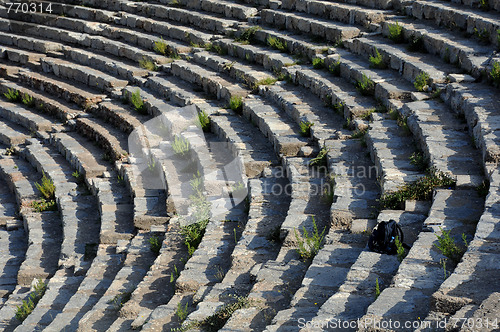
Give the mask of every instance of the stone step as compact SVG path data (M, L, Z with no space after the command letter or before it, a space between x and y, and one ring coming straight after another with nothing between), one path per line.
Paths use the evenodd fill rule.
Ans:
M55 76L75 81L96 89L103 91L110 92L120 89L128 85L128 81L119 79L92 68L88 68L85 66L81 66L64 60L58 59L47 58L41 61L42 66L44 73L53 73Z
M184 242L184 238L180 233L179 225L171 222L167 231L159 254L147 273L132 293L129 301L124 304L120 311L120 315L125 321L119 322L130 329L134 320L143 321L137 326L141 326L149 316L152 311L159 306L168 303L174 294L175 288L171 276L177 278L185 263L189 256Z
M222 15L227 18L233 18L241 20L247 20L251 17L256 16L258 12L257 8L244 5L228 1L212 0L184 0L179 2L183 6L190 9L202 10L208 12Z
M7 180L8 183L15 195L18 204L21 208L20 213L23 218L25 231L27 233L28 245L25 258L20 267L17 276L17 284L25 286L30 285L34 278L39 278L44 279L49 278L56 272L63 237L62 232L62 221L58 212L49 212L39 213L33 212L30 206L32 201L38 199L38 192L35 187L36 182L40 183L40 177L28 162L15 156L7 156L2 153L2 158L0 161L0 167L3 178Z
M300 136L298 125L292 121L286 113L258 96L254 97L244 99L243 106L243 116L255 125L268 139L272 143L277 154L285 156L296 156L300 154L303 148L311 144L307 138Z
M22 301L27 299L30 293L30 287L22 286L18 285L12 293L7 301L5 301L3 305L0 309L0 328L5 331L13 331L15 327L19 324L19 320L16 319L15 316L18 306L22 305Z
M180 60L172 63L171 68L171 73L175 76L185 81L198 86L207 94L215 96L218 100L222 99L228 102L233 97L246 97L250 91L246 89L240 84L224 78L213 72L190 62Z
M51 15L44 13L33 13L29 17L16 15L7 23L11 31L23 34L29 31L30 36L38 36L44 39L52 40L56 42L61 42L65 44L70 43L98 50L102 50L116 56L121 56L137 62L141 60L145 57L153 61L161 64L167 62L166 58L153 52L154 43L159 38L147 35L140 32L124 28L118 28L114 26L103 23L89 21L84 19ZM184 46L179 46L179 51L185 52L191 48ZM133 35L140 35L145 38L134 38ZM138 47L127 44L133 41ZM125 42L118 41L115 39L123 39ZM143 48L149 48L145 51Z
M148 70L138 67L135 63L126 62L121 59L112 56L104 55L94 52L85 51L74 47L64 46L63 51L67 59L78 63L83 66L92 67L108 73L112 76L117 77L133 82L149 75Z
M395 192L405 184L410 182L414 182L424 175L422 170L419 165L412 164L410 157L417 152L414 146L414 142L410 136L397 123L397 121L382 117L378 116L372 116L373 120L370 124L370 128L367 133L366 140L367 145L370 151L371 158L377 168L377 172L381 176L380 180L382 189L382 194L386 193Z
M245 296L250 290L252 286L253 271L261 264L276 258L279 250L279 239L270 235L279 228L284 219L289 203L289 199L284 191L278 194L278 189L284 188L289 183L282 175L279 169L274 169L274 173L262 178L249 180L249 205L248 220L243 230L236 230L238 234L242 231L241 236L231 255L231 266L220 283L200 289L199 294L205 294L197 305L197 309L188 316L187 321L200 321L215 313L216 309L230 300L230 296Z
M53 129L54 121L50 118L42 114L38 114L34 112L26 106L16 104L9 102L0 101L0 117L4 118L11 122L18 124L30 131L52 131ZM20 93L20 96L25 96Z
M0 93L6 93L10 89L19 91L20 96L28 95L31 97L36 108L41 111L54 115L62 121L65 122L82 114L84 111L75 105L67 103L63 100L56 100L49 94L43 91L35 91L17 83L1 79L0 82Z
M112 160L120 160L128 155L128 137L124 133L99 119L90 117L76 119L76 128L78 132L92 140L97 142L106 152L102 158Z
M88 268L89 262L85 258L88 245L97 244L95 236L100 227L100 220L97 208L97 202L95 198L86 194L84 188L78 188L77 179L72 175L74 170L64 158L52 149L42 145L37 141L32 139L27 147L25 151L25 157L39 172L43 172L48 178L52 180L55 186L55 198L60 212L63 225L63 241L58 265L68 269L74 268L75 272L83 273Z
M37 53L41 53L45 54L53 52L59 52L63 50L63 45L59 43L56 43L22 35L0 32L0 41L3 45L10 46L15 46L20 49L23 49ZM7 25L6 30L11 26Z
M499 160L500 152L498 147L500 140L497 136L499 126L497 118L498 106L495 96L496 91L491 87L480 84L451 83L447 86L442 98L448 105L459 112L460 116L464 116L467 122L470 135L472 136L476 146L481 152L483 165L494 163Z
M254 177L260 174L266 166L273 164L277 164L276 156L270 147L270 143L264 138L257 128L251 126L241 117L229 110L223 110L216 104L206 102L199 93L193 92L189 86L175 77L171 76L157 76L149 80L147 85L157 93L169 100L180 106L195 105L199 112L206 112L211 122L211 130L218 136L221 141L226 142L234 157L241 156L243 164L245 168L245 172L248 177ZM142 91L140 95L149 100L154 98L154 96Z
M1 143L9 147L26 144L25 143L29 137L24 129L20 126L9 121L2 120L0 123L0 143Z
M221 38L212 43L219 46L224 50L227 50L228 56L239 58L251 63L255 63L264 67L264 69L271 71L274 73L279 73L282 67L293 66L298 61L292 56L278 51L269 47L263 47L263 45L254 45L243 42L238 42L232 39L227 39ZM265 30L260 29L256 31L256 36Z
M300 68L295 73L295 77L294 81L305 88L309 89L313 94L317 96L328 106L336 109L346 118L352 118L362 116L372 109L376 109L378 105L373 99L365 96L361 96L356 90L354 86L350 84L341 78L335 77L332 74L325 71L314 70L307 68Z
M271 74L262 70L260 67L244 64L231 57L219 55L204 51L200 52L196 52L193 56L192 60L196 63L209 68L212 70L228 76L244 84L250 88L254 89L264 82L269 81L276 81L276 78Z
M106 245L101 243L98 248L97 255L94 259L90 268L81 282L77 290L71 297L66 299L65 304L60 312L52 312L52 318L46 322L45 328L49 330L62 330L67 329L72 330L76 330L78 322L88 311L92 309L106 291L112 284L113 280L118 272L122 268L125 254L116 252L116 246L112 245Z
M453 3L460 4L461 4L468 7L472 7L473 9L478 8L482 9L483 10L492 9L498 11L500 11L500 3L498 0L494 0L490 1L485 5L484 6L481 2L474 0L454 0Z
M357 4L332 2L328 1L310 0L300 0L295 2L289 1L285 1L281 8L286 10L305 13L311 15L318 16L322 18L340 22L352 25L360 25L364 27L368 27L371 25L376 25L384 21L384 16L390 14L390 12L377 9L368 9Z
M263 9L261 12L261 22L266 25L274 26L276 28L282 28L293 31L308 34L319 37L331 42L337 42L340 40L347 40L358 36L362 32L358 28L342 23L335 23L329 20L321 19L311 15L291 13L279 10Z
M328 165L331 176L333 176L334 190L334 194L333 203L330 210L332 223L332 227L337 228L347 228L354 232L361 232L365 230L364 226L372 220L376 218L377 201L380 194L380 188L377 182L378 175L376 166L371 162L370 158L366 154L366 150L358 140L352 139L348 140L330 140L325 143L328 150ZM364 225L360 230L359 224Z
M72 102L84 108L88 107L103 100L106 96L98 93L94 90L90 90L88 87L60 78L54 76L46 73L42 74L33 72L23 71L18 74L20 84L45 92L48 94L59 97L69 102Z
M483 180L481 166L479 161L480 153L475 149L467 132L466 124L460 121L444 104L431 100L426 101L418 101L405 104L402 110L402 114L407 118L407 125L415 137L422 149L425 157L429 160L430 164L438 170L449 174L457 180L457 187L477 187Z
M197 30L192 28L188 25L180 25L179 22L172 23L158 18L153 19L148 17L140 16L140 14L144 15L148 15L148 13L139 13L121 12L121 18L118 22L114 22L126 26L131 27L140 28L146 31L150 30L150 31L167 39L175 39L189 44L202 45L208 44L214 35L212 34Z
M154 19L158 18L187 25L218 34L225 34L235 30L241 23L237 21L226 18L220 17L211 13L189 9L170 7L153 4L140 4L140 11L148 13L148 15Z
M255 32L255 40L267 45L270 37L273 38L282 43L285 51L296 56L301 57L306 56L310 61L319 54L323 53L329 47L326 38L323 43L312 41L311 37L303 35L294 31L287 31L280 28L281 27L274 28L265 26ZM294 61L290 61L292 64Z
M90 112L100 119L104 120L128 135L130 135L134 129L141 126L145 122L150 119L150 116L142 114L134 110L130 106L126 106L123 102L119 102L111 99L106 99L95 107L90 109Z
M119 270L110 286L96 304L78 322L78 330L86 331L93 330L107 330L117 318L119 311L131 296L136 289L137 285L141 282L155 260L156 256L150 248L149 240L154 237L161 238L151 233L140 232L132 239L126 249L126 257L122 268Z
M39 62L42 58L46 57L46 55L38 53L33 52L29 52L15 47L4 46L0 46L0 58L4 58L21 65L31 66L35 66L39 64Z
M442 83L448 81L448 75L459 73L459 70L454 66L442 62L438 60L433 56L421 53L414 53L409 56L405 47L389 42L383 38L371 36L369 38L363 37L353 39L345 42L344 45L350 51L356 54L362 55L366 58L371 55L375 55L375 48L380 53L386 64L392 69L396 70L401 73L405 79L411 82L415 81L416 77L424 73L428 74L432 83Z
M411 15L418 19L426 19L431 20L440 25L456 29L457 27L471 35L475 33L475 29L484 34L487 41L495 45L499 42L496 40L497 32L500 27L497 14L492 12L490 13L477 10L472 10L456 4L441 2L433 2L421 0L417 0L412 3L411 10Z
M431 295L438 289L445 279L441 261L446 258L437 248L437 235L441 235L441 230L435 231L421 232L406 257L401 263L398 270L389 287L385 288L374 302L369 306L365 315L360 319L364 321L369 320L376 323L382 320L402 321L413 321L427 316L430 309ZM481 201L476 192L471 190L438 190L430 210L429 218L434 213L444 211L442 226L444 230L450 230L452 238L457 241L463 233L470 238L474 231L474 225L470 223L478 219L483 209L483 205L472 202L469 210L472 219L467 219L466 223L461 220L456 220L453 208L449 208L464 201L462 197L466 195L475 200ZM453 269L454 265L452 261L448 259L447 264L447 269Z
M348 280L353 270L358 273L353 264L359 264L363 254L362 250L366 245L366 236L359 234L351 234L345 231L331 229L329 234L326 236L325 245L314 258L305 275L301 286L295 294L290 304L290 307L278 312L274 318L271 324L267 326L265 331L281 331L282 329L300 331L299 322L303 320L308 321L317 313L319 309L330 305L328 302L324 304L332 295L336 294L337 290L345 285L344 280Z
M73 276L72 273L68 273L65 269L59 269L56 273L48 282L46 285L46 290L44 295L37 304L33 311L28 316L14 331L22 331L39 329L48 325L57 314L63 309L67 302L76 291L78 288L84 277L82 276Z
M403 33L406 40L421 38L424 48L418 51L426 51L432 54L437 55L444 61L457 65L475 77L479 77L493 51L491 46L482 45L473 39L464 37L454 32L435 26L429 22L418 23L411 19L398 19L397 22L403 29ZM389 35L388 25L395 24L395 21L385 21L382 32L385 36Z
M353 84L363 80L365 76L371 80L374 84L373 92L366 92L367 95L373 94L374 98L383 102L383 105L389 108L395 108L389 100L392 99L405 101L411 98L411 91L415 90L414 86L395 72L386 70L376 69L372 69L368 63L360 56L344 50L336 48L334 52L338 54L327 56L325 59L325 67L329 68L333 66L339 66L340 76Z

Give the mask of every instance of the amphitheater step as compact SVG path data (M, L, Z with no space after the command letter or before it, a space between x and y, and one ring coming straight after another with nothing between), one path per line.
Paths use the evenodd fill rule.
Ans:
M15 193L18 205L23 207L21 211L25 224L25 229L28 235L29 243L25 258L18 272L17 281L19 285L25 286L30 284L34 278L39 278L44 279L49 278L55 273L61 248L62 236L62 224L60 216L57 212L48 212L40 213L32 212L30 206L32 201L38 198L35 189L35 182L40 182L40 178L29 164L16 156L12 157L3 156L0 162L1 171L3 175L11 184Z
M180 3L188 8L196 9L223 15L228 18L235 18L241 20L246 20L250 17L254 16L258 14L257 8L252 7L227 1L203 0L188 1L183 1Z
M360 25L364 27L368 27L372 24L376 24L384 21L384 16L391 12L375 9L368 9L358 5L349 3L340 3L312 0L304 0L306 1L294 2L285 2L281 8L292 11L301 12L320 17L334 21L339 21L347 24L356 25Z
M141 326L155 308L168 302L174 294L175 288L171 280L175 280L175 276L182 270L185 262L189 257L187 250L184 244L184 239L180 233L180 228L176 224L171 222L158 256L145 276L132 293L129 301L124 304L120 311L120 315L125 321L119 323L130 328L135 319L142 320Z
M128 137L124 133L99 119L90 117L80 118L76 119L76 127L77 131L92 140L97 142L106 152L106 155L102 158L113 160L119 160L128 155Z
M9 89L12 90L17 90L21 96L27 95L31 97L33 105L40 111L55 115L59 119L64 122L82 114L83 112L80 108L61 100L56 100L50 95L42 91L34 91L24 86L10 81L0 80L0 93L7 93Z
M171 72L174 76L178 77L192 84L195 84L201 87L207 94L216 96L217 99L228 101L233 97L245 97L250 93L242 85L224 78L209 70L186 61L180 60L172 63Z
M12 122L16 123L26 128L31 131L52 131L53 126L54 122L52 119L40 114L34 112L25 107L8 102L0 101L0 117L7 119Z
M419 0L414 2L413 1L411 12L414 17L418 19L427 19L432 20L444 26L459 28L466 31L470 34L474 34L476 28L481 34L484 30L486 33L486 38L492 43L496 43L496 32L500 27L497 14L493 13L482 12L478 10L473 11L469 8L465 8L454 4L449 4L442 2L437 3L423 0Z
M36 66L41 59L46 55L33 52L30 52L13 47L4 46L0 46L0 57L8 59L10 61L24 65L32 65Z
M13 146L25 144L25 143L29 136L25 134L26 132L21 126L5 121L0 121L0 143L10 147Z
M293 31L310 34L319 37L324 38L331 42L337 42L340 40L345 40L356 37L360 34L360 29L343 23L335 23L329 20L321 19L311 15L301 14L297 14L278 10L264 9L261 12L261 19L264 24L273 26L277 28L285 28Z
M358 232L364 231L367 220L376 219L376 208L378 204L377 200L380 194L380 188L376 182L377 176L377 170L367 155L359 140L352 139L343 141L335 140L326 141L326 146L329 150L328 155L328 160L330 172L334 177L333 181L335 182L334 201L331 208L332 227L341 228L349 228L353 231ZM362 226L357 226L360 222Z
M274 318L271 325L266 327L266 331L299 330L299 319L302 318L306 321L310 320L324 303L335 293L343 283L345 279L349 277L349 272L356 268L352 265L356 262L358 265L361 258L358 257L366 245L366 236L359 234L353 234L348 232L331 229L325 240L325 245L314 258L305 275L301 286L295 294L290 304L290 308L279 311Z
M58 313L52 313L56 316L47 322L46 329L51 330L62 330L66 329L75 330L79 320L95 305L111 284L117 273L123 265L124 255L116 252L116 247L100 244L95 257L90 268L79 286L77 291L68 299L66 299L63 309Z
M420 166L413 164L410 159L411 155L415 156L416 151L413 140L409 136L407 132L398 125L396 121L376 115L371 117L375 120L370 123L370 128L366 135L366 141L370 151L372 159L377 167L377 170L381 177L382 194L396 191L406 183L413 182L424 176Z
M279 240L279 228L284 219L289 202L288 198L282 189L289 183L282 176L278 169L273 169L267 177L249 180L249 193L250 197L249 208L249 217L242 234L231 256L231 266L221 282L210 287L203 288L197 293L206 295L200 297L201 301L197 305L197 309L188 316L187 321L200 321L215 313L216 309L230 300L230 296L244 296L248 294L252 285L253 271L261 264L276 258L279 248L278 244Z
M444 281L442 261L445 257L436 247L437 235L441 235L441 230L434 232L421 232L406 257L402 262L390 286L384 289L376 301L371 304L362 320L370 320L376 322L383 320L413 321L420 317L426 317L430 309L430 301L432 293L437 290ZM442 216L443 220L441 226L443 230L450 230L452 238L459 238L463 232L468 238L474 230L474 225L470 225L472 220L478 220L482 212L483 205L476 192L471 190L438 190L436 197L432 204L429 216L440 211L444 212ZM470 215L466 222L457 219L453 212L453 208L447 208L463 201L463 197L468 195L471 200L468 208ZM454 265L449 259L446 266Z
M438 55L443 61L458 65L466 71L475 77L479 77L492 52L492 48L481 44L470 38L465 38L454 32L449 31L436 27L428 22L422 23L418 23L411 19L398 19L398 23L402 28L409 39L417 40L421 38L422 43L422 48L417 51L421 52L426 51L432 54ZM386 21L383 32L387 37L388 33L388 26L395 23L391 21Z
M403 47L389 42L385 39L371 36L370 38L363 37L350 40L344 42L344 46L353 53L366 56L371 55L375 55L375 49L377 49L389 67L402 73L403 77L412 83L417 76L423 73L427 73L432 83L442 83L446 81L449 74L459 73L459 71L456 67L442 62L438 60L436 61L434 56L418 53L411 54L411 56L407 54L407 50Z
M86 195L86 191L83 187L78 188L78 184L76 183L79 179L74 177L74 170L64 158L52 149L42 145L37 141L31 139L31 143L26 150L26 159L35 167L53 181L56 188L55 195L62 218L64 239L62 244L59 265L67 269L74 268L75 273L83 273L88 267L89 263L86 257L86 252L89 245L96 244L95 234L99 231L100 218L97 209L97 202L93 196Z
M60 79L50 75L44 74L44 75L37 73L24 71L19 73L19 82L23 84L39 90L44 91L49 94L61 97L67 101L72 102L84 108L101 101L105 98L105 95L94 93L96 92L88 89L88 88L63 79Z
M100 331L107 330L118 317L119 310L127 301L135 290L137 285L142 281L156 257L151 248L150 239L155 238L161 241L160 237L151 233L142 232L134 237L126 249L126 257L123 266L116 275L108 289L91 310L82 317L78 323L78 330L85 331Z
M44 72L49 73L54 73L55 76L75 81L100 90L110 92L125 87L128 83L128 81L120 80L95 69L90 69L84 66L81 66L67 61L58 59L46 58L41 61Z
M259 97L246 98L243 104L243 116L253 123L254 123L273 145L276 153L285 156L297 156L301 152L302 148L309 145L308 139L300 136L299 132L298 125L291 120L284 112Z

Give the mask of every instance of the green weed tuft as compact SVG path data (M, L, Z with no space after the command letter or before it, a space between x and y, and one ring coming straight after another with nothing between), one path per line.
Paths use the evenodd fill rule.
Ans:
M172 147L176 156L184 158L188 156L189 156L190 146L190 144L188 140L182 137L176 135L174 138L174 142L172 143Z
M414 87L415 87L417 91L426 91L430 83L430 75L425 72L421 72L415 79L414 83Z
M255 43L255 35L257 31L263 29L259 26L253 26L244 30L244 31L240 36L239 38L236 38L236 41L245 44L250 44Z
M42 298L45 293L46 289L46 284L40 279L38 279L34 286L34 291L29 294L27 301L23 299L21 306L17 306L15 317L22 323L27 317L35 308L40 299Z
M387 37L396 43L403 43L404 41L403 28L400 26L398 21L397 20L395 24L389 24L388 26L389 32L389 36Z
M356 84L356 88L362 95L369 96L373 96L375 91L375 85L371 78L366 76L367 75L363 74L361 80L358 80Z
M156 236L151 236L148 241L150 246L150 250L157 255L158 255L162 246L162 242L160 238Z
M387 68L387 64L384 61L382 56L376 47L374 50L375 56L370 55L369 60L371 69L372 68L381 69L385 69Z
M310 137L311 133L311 128L314 124L314 123L307 121L301 121L300 126L300 132L301 136L306 137Z
M281 52L287 52L288 48L287 43L286 41L281 41L281 40L277 38L269 35L266 41L269 46L278 50Z
M324 60L323 58L315 57L317 58L313 58L312 63L314 69L323 69L325 67Z
M198 120L202 130L205 132L210 132L211 128L211 122L209 117L207 113L203 110L202 111L198 113Z
M243 108L243 102L242 97L238 96L232 96L230 99L229 105L230 109L237 113L241 113Z
M20 100L20 94L18 90L12 89L9 88L8 90L4 95L8 100L12 102L16 102Z
M35 106L35 103L32 96L27 94L28 93L24 93L22 97L22 103L30 108Z
M315 166L327 166L327 154L329 150L325 147L321 148L321 149L316 157L310 160L309 165L310 167Z
M47 177L45 173L44 172L41 180L41 184L37 182L36 181L35 186L43 197L47 200L53 200L55 197L55 186L52 180Z
M305 227L303 227L303 233L301 238L295 228L294 230L295 236L298 243L298 247L297 251L302 258L306 260L312 260L321 248L323 240L325 235L326 227L324 227L323 232L319 233L314 217L312 217L313 225L313 230L312 235L308 233Z
M468 245L466 238L465 233L462 234L462 239L464 243L465 248L459 247L455 241L451 238L450 233L452 231L447 231L440 228L442 235L436 235L439 243L434 246L439 250L440 250L443 255L450 259L456 264L458 264L466 249Z

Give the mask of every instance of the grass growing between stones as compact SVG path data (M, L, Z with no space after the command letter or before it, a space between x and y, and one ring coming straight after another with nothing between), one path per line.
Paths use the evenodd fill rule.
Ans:
M417 37L413 36L409 39L409 44L407 48L409 52L421 52L425 53L426 51L424 41L422 36Z
M154 51L162 55L167 55L168 51L168 45L162 37L157 41L155 42Z
M357 81L356 85L356 89L363 95L368 96L373 96L375 91L375 85L371 78L363 74L361 79Z
M371 68L380 69L386 69L387 67L386 63L384 61L382 56L376 47L374 50L375 55L374 56L370 55L369 59L370 65Z
M303 233L300 237L296 229L294 229L294 233L298 244L298 248L297 251L302 258L306 260L312 260L321 248L325 236L326 226L320 234L314 218L312 216L313 226L313 231L310 235L307 231L305 227L303 227Z
M405 257L406 257L407 253L402 243L398 237L395 238L395 242L396 248L397 258L399 262L402 262Z
M314 69L323 69L325 67L324 60L325 59L317 57L312 60L312 64Z
M244 30L240 37L236 38L235 41L245 44L250 44L255 43L255 35L257 31L263 29L259 26L253 26Z
M395 192L384 194L380 199L381 209L400 209L406 200L430 200L433 189L442 187L449 188L454 188L456 181L446 174L433 168L427 170L426 175L414 182L404 185L402 188Z
M202 111L198 113L198 118L199 124L203 132L210 132L211 127L210 124L211 124L210 119L207 113L203 110Z
M162 242L160 238L156 236L151 236L148 241L150 246L150 250L157 255L158 255L162 246Z
M125 303L129 301L132 295L132 291L123 291L116 295L115 295L113 299L112 299L107 303L112 304L117 311L121 309Z
M267 40L266 41L269 46L278 50L281 52L287 52L288 48L287 43L286 41L282 41L276 37L268 36Z
M175 314L179 320L181 322L182 322L187 318L188 314L188 302L186 302L184 307L180 301L177 306L177 308Z
M188 156L189 154L190 148L190 144L188 140L182 137L176 135L173 142L172 143L172 148L176 156L184 158Z
M139 61L139 66L144 69L151 71L157 71L158 69L157 65L151 60L145 57L144 57L140 60Z
M26 93L24 93L21 100L23 104L31 108L35 106L35 103L32 96L31 96Z
M238 96L232 96L230 99L229 105L230 109L237 113L242 113L243 103L242 97Z
M439 250L440 250L443 255L450 259L457 265L465 251L468 246L468 242L467 242L465 233L462 233L462 240L464 244L463 248L461 247L451 238L450 233L452 231L446 231L440 228L442 235L436 235L439 243L434 246Z
M145 113L145 109L143 100L141 96L140 95L140 90L138 89L130 95L130 101L132 105L134 108L134 110L141 114L143 114Z
M311 167L316 166L320 167L323 166L327 166L327 157L328 149L325 147L321 148L321 149L316 157L310 160L309 165Z
M311 128L314 124L314 123L307 121L301 121L299 125L300 125L300 132L301 136L306 137L310 137L311 133Z
M375 299L377 299L381 293L379 283L378 278L376 278L375 289Z
M46 284L40 279L38 279L34 286L34 291L29 294L27 301L23 299L21 306L17 306L17 310L15 316L19 321L23 322L27 317L34 309L39 301L43 296L46 290Z
M19 91L15 90L16 89L11 89L9 88L7 92L4 93L4 95L8 100L12 102L16 102L20 100L21 97L20 96Z
M328 69L332 74L336 76L340 76L340 65L341 63L340 58L333 62L331 63Z
M31 203L31 207L37 212L52 211L56 211L57 207L55 199L55 186L52 180L50 179L44 173L42 178L41 183L36 182L35 186L39 192L42 197L40 200L34 201Z
M389 34L388 38L395 42L396 43L402 43L404 42L403 29L399 24L400 23L396 21L396 23L388 25L389 33Z

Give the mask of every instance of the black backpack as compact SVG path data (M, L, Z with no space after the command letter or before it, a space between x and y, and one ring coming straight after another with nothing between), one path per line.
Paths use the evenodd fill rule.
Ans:
M387 222L383 221L378 224L373 230L371 235L368 241L368 245L371 250L379 253L393 255L397 253L397 249L395 241L396 236L402 244L405 249L411 249L408 245L404 244L404 236L403 232L401 228L393 219Z

